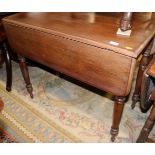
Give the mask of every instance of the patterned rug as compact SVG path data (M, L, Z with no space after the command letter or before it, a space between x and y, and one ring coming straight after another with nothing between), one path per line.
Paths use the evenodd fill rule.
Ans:
M30 76L34 91L34 99L30 98L25 87L25 84L18 66L16 63L13 63L13 83L12 92L5 92L5 66L0 71L0 96L6 105L0 115L1 138L0 142L39 143L39 142L48 143L86 142L93 143L91 142L100 143L106 143L110 142L110 135L109 131L112 123L113 103L112 97L111 95L91 87L68 77L58 74L51 70L49 72L37 67L29 67ZM138 106L133 110L130 108L131 104L131 98L130 96L128 102L126 103L120 127L120 131L116 141L120 143L130 143L135 142L144 123L148 114L141 113ZM155 129L152 130L150 137L155 140ZM3 138L6 134L8 138Z

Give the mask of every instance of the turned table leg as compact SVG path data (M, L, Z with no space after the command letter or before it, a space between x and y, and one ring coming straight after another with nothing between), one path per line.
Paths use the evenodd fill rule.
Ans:
M149 135L149 134L151 131L155 123L155 104L151 110L150 114L145 123L138 138L136 142L139 143L144 143L147 139Z
M141 60L140 63L137 76L135 88L132 98L132 103L131 108L133 109L135 107L136 103L140 101L140 92L141 88L142 76L144 71L149 63L153 56L151 55L150 54L152 48L153 42L151 42L146 51L145 51Z
M0 50L0 68L2 68L4 62L4 58L1 48Z
M115 141L115 137L118 135L119 129L119 125L121 120L122 114L124 108L124 104L126 99L126 97L117 97L119 96L115 97L115 102L113 114L113 121L111 129L111 137L112 135L111 140L113 142Z
M26 63L25 58L19 55L18 54L19 64L24 80L25 81L27 90L31 97L32 99L33 97L33 92L32 94L33 91L32 84L31 84L29 75L28 68Z
M0 97L0 113L2 109L3 109L4 105L3 101L1 99Z
M11 59L8 47L7 42L3 42L2 46L3 48L3 53L5 58L4 59L6 66L6 72L7 76L6 89L7 91L11 91L12 83L12 66Z

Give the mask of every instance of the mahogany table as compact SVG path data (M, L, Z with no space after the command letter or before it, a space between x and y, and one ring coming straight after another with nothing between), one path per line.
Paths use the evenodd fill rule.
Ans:
M3 22L11 48L19 55L19 62L22 73L26 83L27 89L33 98L32 88L24 56L56 70L100 89L111 93L116 96L115 101L113 117L113 121L111 129L112 141L114 141L119 129L119 126L125 102L131 88L132 80L136 62L140 54L145 53L150 53L152 47L153 39L155 32L155 24L154 20L149 20L142 16L136 19L132 17L132 32L130 37L115 35L119 26L121 17L120 14L106 13L21 13L12 15L3 19Z
M1 99L0 97L0 113L2 109L3 109L4 105L3 101Z

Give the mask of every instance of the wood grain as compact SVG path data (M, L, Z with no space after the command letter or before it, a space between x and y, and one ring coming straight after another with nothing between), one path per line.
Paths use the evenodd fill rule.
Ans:
M4 105L3 101L1 99L0 97L0 113L2 109L3 109Z
M139 55L143 52L155 34L155 20L149 16L149 20L146 16L140 16L137 19L133 17L132 24L132 32L130 37L127 37L116 35L117 30L120 25L121 13L111 13L19 13L3 19L3 22L10 45L14 52L24 57L27 57L38 62L63 73L89 84L105 91L110 92L114 95L117 96L114 108L113 121L111 130L112 140L113 141L118 133L125 100L130 91L135 65ZM29 73L24 66L26 75L24 73L24 79Z
M104 49L93 46L86 44L70 39L63 38L58 36L37 30L32 29L28 28L15 26L5 23L5 28L7 32L10 45L15 52L45 65L75 78L92 85L96 87L119 96L123 96L128 94L130 89L133 74L133 70L135 63L135 59L124 55L122 55L108 49Z
M18 14L12 15L8 17L3 19L5 23L6 22L10 22L10 23L31 28L50 33L60 36L79 41L88 44L102 48L109 48L113 50L118 53L124 54L132 57L136 57L140 54L143 49L151 39L155 33L155 22L154 18L149 20L144 16L140 15L139 19L133 18L132 25L132 33L130 37L126 37L118 35L116 35L117 30L119 26L120 20L122 16L121 14L113 13L96 13L92 14L88 13L20 13ZM117 46L112 45L108 42L113 41L120 44ZM154 13L152 16L154 17Z

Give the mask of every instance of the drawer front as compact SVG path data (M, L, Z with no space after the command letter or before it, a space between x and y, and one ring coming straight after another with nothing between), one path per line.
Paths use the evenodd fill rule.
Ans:
M15 52L38 62L70 76L96 87L105 91L113 93L115 95L123 96L129 93L132 77L135 60L131 58L114 52L106 49L103 49L89 45L59 36L34 29L13 25L6 23L4 23L10 45Z

